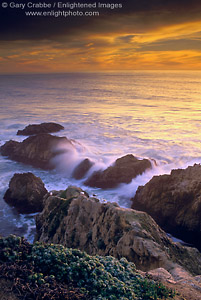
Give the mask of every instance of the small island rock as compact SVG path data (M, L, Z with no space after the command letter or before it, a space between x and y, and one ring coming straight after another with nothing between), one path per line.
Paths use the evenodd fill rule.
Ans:
M10 205L16 207L17 210L21 213L33 213L42 211L43 207L43 198L47 191L44 185L44 184L40 178L29 172L29 173L18 174L14 174L14 175L10 181L9 185L9 189L6 192L4 196L5 201Z
M72 174L72 177L78 180L82 179L87 173L94 164L94 163L87 158L85 159L79 164L77 165Z
M61 137L53 136L49 134L37 134L39 135L34 135L27 138L21 142L11 141L6 142L3 146L0 147L0 152L3 156L7 156L11 159L15 161L20 162L44 169L54 169L55 165L52 163L52 159L57 155L72 150L72 152L75 148L71 141L65 137ZM58 148L61 144L66 146L62 151Z
M151 163L148 159L144 159L140 160L135 157L131 154L129 154L116 160L114 164L108 167L106 170L102 171L97 171L92 174L85 182L85 185L92 187L105 188L113 188L117 186L121 183L129 183L133 180L132 179L140 175L148 169L151 169L152 167Z
M57 132L64 129L65 128L61 125L56 123L50 122L46 123L36 124L31 124L27 126L22 130L18 130L17 135L23 135L27 136L39 134L44 133L52 133Z

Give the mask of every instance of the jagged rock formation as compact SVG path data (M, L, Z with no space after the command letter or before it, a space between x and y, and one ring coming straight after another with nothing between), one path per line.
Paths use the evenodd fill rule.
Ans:
M92 187L107 188L113 188L117 186L118 184L123 183L129 183L133 180L132 179L136 177L152 167L151 162L147 159L140 160L135 157L131 154L129 154L116 160L114 164L103 171L99 171L95 172L85 181L85 185Z
M55 168L54 162L52 164L52 159L57 155L63 152L67 152L71 150L73 151L75 148L71 141L65 137L61 137L53 136L49 134L40 134L31 136L21 142L13 141L12 140L7 142L0 148L0 152L3 156L7 156L11 159L15 161L20 162L44 169L51 169ZM61 144L67 146L61 150L58 148Z
M200 274L201 270L201 255L197 249L184 247L177 243L173 243L148 214L130 209L121 208L115 203L102 203L96 198L88 196L85 192L78 188L74 187L70 187L65 191L55 192L48 194L44 197L44 208L42 212L36 216L36 227L37 229L36 240L51 243L58 243L66 246L83 250L92 255L111 255L117 258L124 257L136 264L138 269L147 270L162 267L168 270L175 268L175 263L179 264L195 274Z
M33 213L37 212L42 211L43 207L43 198L47 191L44 185L44 184L40 178L31 173L27 173L19 174L16 173L12 178L9 183L9 188L6 192L4 196L5 201L10 205L16 207L17 210L21 213Z
M164 230L185 241L192 244L201 249L201 165L196 164L185 169L173 170L170 175L155 176L144 186L140 186L137 191L135 196L132 200L132 208L146 212L151 215L154 219Z
M31 124L27 126L22 130L18 130L17 135L22 135L27 136L39 134L44 133L52 133L57 132L64 129L65 128L61 125L56 123L50 122L46 123L36 124Z

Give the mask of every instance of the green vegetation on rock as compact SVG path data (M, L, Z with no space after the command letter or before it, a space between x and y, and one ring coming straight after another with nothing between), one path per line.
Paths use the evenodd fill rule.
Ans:
M145 300L154 300L174 298L174 292L166 288L161 284L142 277L137 271L134 264L129 262L124 258L118 260L110 256L105 257L99 256L91 256L79 250L66 248L62 245L44 244L40 243L30 244L23 239L15 236L11 236L4 238L0 238L0 263L1 267L6 265L8 267L12 266L26 270L26 278L23 278L23 272L14 272L15 276L19 276L18 282L24 282L24 286L28 287L30 291L36 287L39 289L49 289L52 283L64 284L79 290L80 294L78 298L71 298L74 299L109 300L126 300L130 299ZM48 299L71 299L64 295L61 298L58 295ZM45 297L41 296L41 299L46 299ZM29 295L27 299L32 299Z

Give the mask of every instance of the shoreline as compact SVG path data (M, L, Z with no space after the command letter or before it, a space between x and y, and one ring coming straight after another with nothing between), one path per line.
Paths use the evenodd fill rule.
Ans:
M67 178L70 184L78 185L84 189L88 189L90 194L102 194L106 199L102 198L102 202L115 201L116 196L121 207L126 200L126 207L130 207L148 212L162 227L167 232L187 243L192 244L192 241L185 241L185 233L182 237L176 233L182 230L180 229L173 230L169 227L164 227L163 223L159 223L160 217L157 221L157 217L152 213L146 207L136 206L135 202L144 181L144 189L151 184L154 179L159 180L159 185L151 188L160 190L160 185L166 184L166 182L160 182L160 178L167 181L167 189L168 191L168 180L175 179L172 188L179 183L177 177L181 172L181 180L187 175L186 180L188 180L191 191L185 190L179 195L179 189L183 189L182 183L178 190L170 190L169 193L176 193L180 197L182 202L183 193L192 197L193 187L191 182L198 176L199 170L199 164L183 169L172 170L169 175L159 175L161 166L152 158L146 159L136 157L131 154L128 154L108 163L107 165L99 165L85 156L82 145L75 140L53 135L49 133L66 129L59 124L51 122L50 123L32 124L27 126L22 130L18 130L17 135L26 135L20 142L11 140L2 145L0 150L2 157L6 157L6 160L16 161L22 169L27 165L27 169L31 168L35 174L40 171L46 178L51 171L52 175L50 186L57 176L65 181L66 172L58 167L58 163L65 161L64 168L69 169ZM189 177L188 170L196 170ZM31 221L31 215L24 216ZM160 193L164 193L163 189L158 195L160 201ZM109 194L111 194L111 198L107 199ZM150 187L148 189L148 195L150 192ZM38 170L34 167L40 167ZM32 231L34 226L32 222ZM76 164L74 158L76 156ZM66 181L64 187L66 189ZM175 212L173 208L172 214ZM30 232L30 227L27 231ZM175 199L170 206L174 203Z
M40 195L40 191L44 188L44 183L31 173L21 173L14 175L9 184L9 188L3 197L18 209L27 207L30 200L29 206L37 211L32 211L32 215L17 215L26 218L34 215L36 222L36 232L34 240L38 240L47 243L60 244L87 252L91 255L111 255L118 258L125 257L136 264L137 268L164 282L167 286L176 287L181 292L180 284L183 279L188 282L186 293L189 293L189 287L193 281L195 286L199 286L196 276L200 275L199 262L195 264L195 260L201 261L201 254L194 247L186 247L176 242L175 244L147 213L127 208L122 208L116 203L105 200L99 200L89 187L91 196L82 189L71 186L59 191L46 190ZM130 154L117 159L105 169L91 174L96 186L98 182L116 185L112 188L98 189L103 191L105 195L113 189L118 193L119 179L122 185L124 181L125 188L129 186L126 182L138 181L140 176L147 178L147 174L153 174L158 166L153 162L151 171L149 166L141 171L143 175L133 172L134 166L145 162L147 164L148 160L139 160ZM148 189L148 195L159 190L159 198L164 195L165 187L162 193L159 188L167 183L170 188L169 182L174 179L182 178L188 185L179 184L176 193L181 190L181 198L185 194L182 189L186 186L190 189L189 196L194 191L197 198L197 187L195 183L195 177L199 188L199 171L201 165L196 165L183 169L172 170L169 175L155 175L150 178L144 186L139 186L135 197L144 191L155 180L164 180L163 185L159 184L154 185L154 190ZM31 138L26 138L20 142L9 142L0 148L4 156L4 149L8 149L9 158L18 160L17 164L21 165L23 157L19 159L12 156L21 145L26 145L23 149L26 162L26 149L34 149L37 144L37 138L41 146L41 138L56 139L48 134L37 134ZM78 184L84 182L86 174L93 165L90 161L85 159L77 167L77 174L84 172L83 179L73 181ZM34 157L43 157L44 152L47 158L46 165L52 158L51 146L47 143L37 154L34 150ZM166 270L171 278L169 283L162 270ZM49 171L45 168L42 172L46 175ZM65 142L69 143L74 148L73 144L65 138ZM56 174L58 169L54 169L51 173ZM110 181L113 175L116 181ZM128 177L130 167L131 172L131 177ZM70 154L64 150L65 156ZM201 297L197 292L196 297ZM31 169L35 172L35 167ZM115 175L120 173L120 177ZM106 177L105 181L101 181Z

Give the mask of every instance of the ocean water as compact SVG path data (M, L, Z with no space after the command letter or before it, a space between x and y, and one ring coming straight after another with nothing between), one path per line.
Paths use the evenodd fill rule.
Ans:
M14 162L0 155L0 235L6 235L12 233L26 236L32 242L35 229L33 215L19 215L15 209L8 206L3 200L3 196L14 173L32 172L41 178L48 190L58 189L64 189L71 184L80 186L87 191L90 195L95 194L103 201L114 201L125 207L130 207L130 200L139 185L143 185L151 179L153 175L169 174L172 169L185 167L201 162L201 72L197 71L137 71L133 72L81 73L26 75L0 75L0 145L11 139L21 141L26 137L16 136L17 129L22 129L29 124L53 121L62 124L66 129L56 134L73 139L77 150L72 154L70 167L68 157L64 156L58 160L58 170L45 171ZM136 178L129 184L123 184L115 189L106 190L89 188L84 186L82 181L76 181L71 178L71 173L74 167L84 158L88 157L95 161L94 169L105 168L117 158L129 153L141 158L151 158L156 160L157 164L153 169Z

